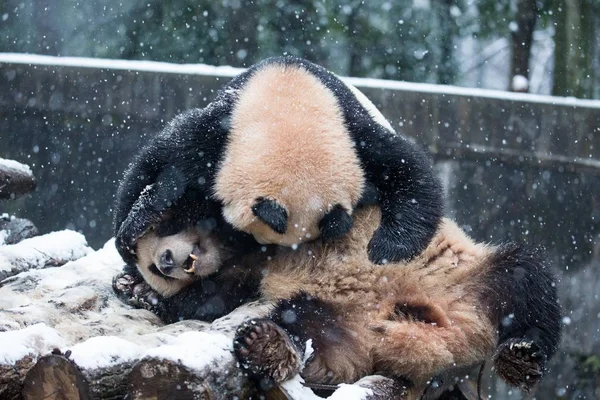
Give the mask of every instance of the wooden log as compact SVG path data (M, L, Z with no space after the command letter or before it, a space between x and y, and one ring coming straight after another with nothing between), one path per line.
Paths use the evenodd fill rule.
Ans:
M235 368L229 373L225 369L212 367L212 370L195 371L185 366L169 360L155 359L148 359L135 363L122 363L109 367L92 370L82 369L62 354L51 354L40 358L27 373L23 381L23 399L28 400L46 399L63 400L119 400L124 398L139 399L209 399L213 400L228 399L234 394L241 398L246 398L256 393L241 372ZM14 394L16 389L11 389Z
M137 363L132 370L129 381L129 395L131 399L141 400L152 399L160 400L175 399L209 399L213 400L230 399L233 395L243 399L257 394L246 378L236 366L230 365L213 366L200 371L196 371L168 360L160 359L147 359Z
M87 370L79 368L73 361L68 358L68 352L64 355L57 352L46 356L41 357L27 373L23 381L23 388L22 395L24 400L52 399L57 400L93 400L97 399L110 400L119 400L126 397L128 377L132 369L132 363L123 363L106 368L101 368L94 370Z
M0 398L7 400L17 400L21 399L22 388L24 379L28 371L33 367L34 363L33 357L28 356L16 362L14 365L0 365Z
M0 218L0 245L6 245L15 244L25 239L33 237L38 235L38 230L32 222L26 219L18 218L12 218L4 213Z
M36 400L40 399L57 400L86 400L90 399L88 383L79 369L65 356L57 354L50 355L41 357L33 367L26 374L23 384L23 398L26 400Z
M37 184L36 180L29 166L12 160L8 160L0 158L0 199L15 199L34 190Z

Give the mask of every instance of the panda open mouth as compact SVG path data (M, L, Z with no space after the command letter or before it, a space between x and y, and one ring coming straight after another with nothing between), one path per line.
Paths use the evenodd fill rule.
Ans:
M187 264L188 268L184 268L185 273L194 274L195 270L195 265L198 258L197 256L192 253L192 255L191 253L186 261L186 266Z
M189 274L194 274L196 270L196 263L199 258L201 253L201 248L197 245L195 245L193 250L188 257L185 262L184 271Z

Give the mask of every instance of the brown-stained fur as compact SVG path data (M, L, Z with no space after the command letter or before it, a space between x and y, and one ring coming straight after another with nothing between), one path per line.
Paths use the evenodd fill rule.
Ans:
M224 204L223 215L236 228L252 234L261 243L269 243L289 246L312 240L319 236L319 222L334 205L341 204L350 214L362 193L365 183L365 177L349 133L344 124L342 113L333 94L314 76L298 65L271 64L266 66L251 77L235 105L231 119L231 130L225 158L221 163L216 180L215 195ZM286 209L288 216L287 232L279 235L253 215L252 208L258 197L274 200Z
M477 364L493 353L497 338L495 327L496 321L491 321L480 299L485 288L486 259L495 251L493 247L475 243L450 220L444 220L427 249L408 263L395 263L379 266L370 263L365 248L379 221L380 213L375 207L355 212L355 226L345 238L326 245L308 243L295 252L291 251L279 255L267 264L268 274L264 277L261 288L263 296L270 300L289 299L301 292L333 305L340 317L338 328L344 330L344 336L351 343L339 343L316 350L315 358L309 362L303 372L304 379L311 382L332 383L352 382L378 371L408 378L418 385L444 370Z

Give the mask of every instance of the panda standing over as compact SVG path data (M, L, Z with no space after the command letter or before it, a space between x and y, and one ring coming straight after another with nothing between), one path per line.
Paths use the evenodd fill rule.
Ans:
M185 215L176 219L179 223L162 230L166 235L182 230L186 223L202 221L233 254L249 252L256 248L256 242L294 247L320 237L324 240L339 238L351 230L353 209L368 204L379 204L382 210L381 223L376 229L368 245L369 259L377 264L411 259L425 248L435 233L443 212L442 189L425 152L396 132L364 95L325 69L302 59L288 56L267 59L239 75L220 90L215 101L205 108L188 111L178 116L135 157L118 190L115 218L116 246L130 266L136 262L135 250L138 238L151 229L160 225L167 209L175 215ZM174 261L165 253L156 256L155 272L169 276L174 270ZM186 268L190 273L201 272L203 260L200 253L193 268ZM141 197L145 207L133 207Z

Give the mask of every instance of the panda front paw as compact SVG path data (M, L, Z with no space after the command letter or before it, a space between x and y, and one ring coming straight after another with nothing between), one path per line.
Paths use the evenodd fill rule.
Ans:
M132 274L124 271L113 278L112 286L119 299L125 303L135 307L155 312L160 302L160 295L147 284L140 275Z
M135 286L143 282L143 278L139 275L128 272L122 272L114 277L112 282L112 286L113 290L120 299L128 304L130 298L133 296Z
M402 241L398 236L393 234L393 228L389 228L382 225L375 232L368 245L368 253L369 259L372 263L380 265L395 262L411 259L419 252Z
M291 378L300 372L302 363L300 354L286 332L271 320L265 319L258 319L245 322L238 328L234 342L234 353L241 365L255 376L260 379L262 388L267 389L275 384L278 384Z
M345 208L341 205L337 204L326 214L324 216L319 223L320 234L324 241L339 239L348 233L351 229L353 225L353 219Z
M525 392L529 392L542 378L546 361L546 356L536 343L528 339L520 338L518 339L510 339L500 345L497 350L493 358L495 370L508 384L517 387Z

